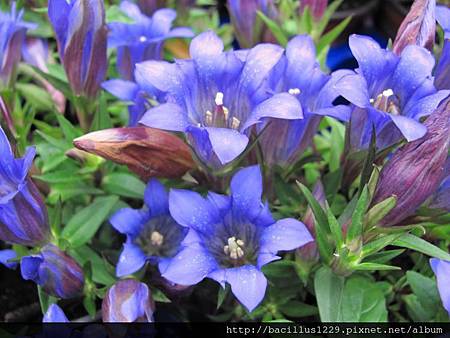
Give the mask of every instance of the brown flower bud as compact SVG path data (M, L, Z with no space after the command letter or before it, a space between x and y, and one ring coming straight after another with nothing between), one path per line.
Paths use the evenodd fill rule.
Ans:
M130 170L138 175L145 181L152 177L157 177L174 178L183 176L186 172L195 167L194 161L191 156L189 147L178 137L170 133L156 129L144 127L129 127L127 128L116 128L103 130L90 133L74 140L74 145L78 148L85 151L102 157L117 163L127 165Z

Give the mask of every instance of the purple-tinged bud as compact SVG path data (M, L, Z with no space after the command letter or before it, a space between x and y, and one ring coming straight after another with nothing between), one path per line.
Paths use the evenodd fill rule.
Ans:
M105 14L104 5L102 0L72 0L68 2L64 0L49 0L48 11L50 20L55 31L60 55L70 84L75 94L89 98L95 98L100 88L100 84L104 79L107 68L107 28L105 22Z
M424 123L427 128L427 133L421 138L405 145L397 151L382 169L373 200L373 206L391 196L397 196L397 203L395 207L382 221L382 225L387 226L395 225L414 213L416 209L436 191L443 179L445 163L447 159L450 139L450 96L447 96Z
M154 303L149 289L146 284L140 282L133 279L127 279L125 280L120 280L110 288L103 299L102 308L102 312L103 322L153 322Z
M450 262L433 258L429 261L432 269L436 276L437 285L440 296L444 307L450 315Z
M25 38L27 30L36 28L36 25L22 21L23 9L17 13L15 0L11 5L11 9L10 13L5 13L0 11L0 28L1 32L0 61L0 89L7 87L12 85L15 77L16 68L20 60L22 44Z
M50 229L48 223L47 211L45 205L39 192L31 180L27 176L32 164L35 153L34 148L28 148L24 157L19 159L15 158L7 138L2 129L0 127L0 152L1 156L0 161L0 239L10 243L17 244L34 246L35 245L45 244L50 238Z
M313 17L316 21L319 21L322 17L328 5L328 0L301 0L300 2L299 13L303 13L306 7L308 7Z
M268 30L257 16L257 11L260 11L274 21L279 16L273 0L228 0L227 4L235 34L241 48L250 48L261 42L275 42L275 40Z
M21 261L21 269L22 277L27 280L33 280L36 284L40 285L45 292L51 295L64 299L76 297L82 293L84 285L84 277L82 269L74 259L62 251L56 246L52 244L45 245L39 254L23 257Z
M166 0L137 0L135 1L139 8L145 15L150 16L158 9L166 7Z
M416 0L412 5L412 7L400 26L393 44L393 52L398 55L400 55L405 47L409 45L417 45L426 48L431 51L433 50L436 29L435 18L436 0Z
M48 45L46 41L42 39L30 37L26 38L22 47L22 55L25 62L38 68L44 72L48 72L47 64L49 55L48 50ZM54 88L49 82L44 79L39 79L42 84L51 96L59 112L64 113L66 101L64 95L59 91Z
M69 321L62 309L56 304L51 304L48 309L43 318L43 323L68 323Z

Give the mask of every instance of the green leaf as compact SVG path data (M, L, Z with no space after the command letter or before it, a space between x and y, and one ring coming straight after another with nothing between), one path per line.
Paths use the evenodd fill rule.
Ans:
M440 303L441 303L436 283L433 279L424 276L414 271L408 271L406 274L407 280L413 292L416 296L418 300L426 311L433 315L437 313L440 308Z
M397 200L396 196L391 196L372 207L367 213L365 217L365 224L367 230L377 225L397 204Z
M72 145L72 141L76 138L82 135L82 133L67 120L63 115L59 114L55 114L62 131L67 141L70 141L70 145Z
M113 127L113 124L107 108L107 104L106 95L103 93L101 93L99 103L100 103L98 108L95 113L94 118L92 125L91 130L101 130L111 128Z
M364 258L368 256L372 255L381 250L387 246L391 244L402 235L400 234L390 234L392 235L387 235L381 236L378 238L368 243L363 246L361 254L361 258Z
M387 317L386 300L382 289L376 283L365 277L361 276L353 276L346 281L343 293L341 307L342 317L342 321L347 322L387 322Z
M401 270L401 268L400 267L382 264L370 262L365 262L352 266L353 271L354 270L368 271L385 270Z
M153 289L152 292L152 297L155 302L167 303L171 303L171 301L163 292L158 289Z
M338 249L342 248L343 244L344 244L344 240L341 226L329 208L327 208L328 223L332 234L334 239L335 239L336 246Z
M219 287L217 303L216 309L219 309L223 303L229 291L229 288L227 284L225 288Z
M341 4L342 4L343 0L336 0L334 1L328 5L319 23L313 33L313 37L317 37L321 36L327 26L329 21L334 13Z
M145 188L145 184L141 180L137 178L133 175L128 173L113 173L104 177L102 181L102 187L106 192L117 195L131 198L142 199L144 194Z
M56 303L57 300L58 299L48 294L39 286L37 286L39 299L40 304L41 308L42 314L45 314L47 311L49 306L52 304Z
M90 205L86 207L74 215L63 230L62 235L73 247L78 247L88 242L92 238L111 211L118 200L118 196L109 196L105 197L99 197Z
M91 294L93 295L86 295L83 300L83 305L85 309L91 318L95 318L97 310L96 311L95 294Z
M321 267L316 273L314 279L314 285L315 293L319 310L320 318L322 322L338 322L341 318L341 313L340 311L344 286L344 278L336 275L327 267Z
M361 173L360 186L359 191L362 191L363 187L368 183L371 177L374 167L374 163L376 156L377 151L375 126L373 125L372 124L372 129L371 138L368 151L367 156L364 162L363 168ZM372 196L369 197L372 198Z
M363 227L363 219L367 208L369 196L368 195L368 190L366 185L362 191L357 203L351 219L352 219L351 223L348 228L346 241L349 246L350 250L355 250L353 243L356 240L358 248L362 239Z
M305 317L314 316L318 314L318 308L314 306L294 300L292 300L280 306L279 305L279 309L284 315L295 318L300 318Z
M317 54L319 59L323 54L325 56L327 51L329 47L339 36L345 29L348 25L352 18L351 16L346 18L324 35L322 36L317 44Z
M444 251L432 244L416 236L409 234L403 234L401 237L393 242L393 245L410 249L417 251L432 257L438 258L443 260L450 261L450 254Z
M131 24L135 22L133 19L128 16L121 10L119 6L115 5L111 5L109 6L108 6L105 14L106 16L106 22L109 23L115 22L126 23Z
M54 104L52 99L49 93L43 89L33 84L17 83L16 86L17 89L20 93L22 97L26 98L27 102L29 102L36 110L43 111L50 111L54 110Z
M388 262L401 254L406 250L402 249L396 249L394 250L388 250L380 252L373 254L368 257L370 261L370 262L375 263L383 264Z
M279 25L274 21L269 18L263 13L261 11L257 11L257 14L259 18L261 18L264 23L265 23L272 33L277 40L280 45L285 46L286 46L288 42L288 38L287 38Z

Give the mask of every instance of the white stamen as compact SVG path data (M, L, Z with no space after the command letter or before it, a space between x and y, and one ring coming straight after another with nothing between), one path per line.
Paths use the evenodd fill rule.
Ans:
M140 36L139 41L142 42L146 42L147 41L147 37L145 36Z
M213 116L212 112L208 111L206 111L205 116L205 123L209 125L212 124Z
M394 95L394 93L392 89L387 89L383 91L382 94L382 95L386 97L390 97L390 96Z
M215 104L218 106L223 106L223 100L224 94L221 92L217 92L215 99Z
M242 248L242 247L245 243L241 240L234 237L230 237L227 241L228 243L229 244L224 246L224 253L230 257L232 259L236 260L243 257L244 256L244 252Z
M157 231L153 231L151 234L151 241L152 245L156 246L160 246L162 245L164 240L164 236L162 235Z
M288 90L288 93L292 95L299 95L301 92L299 88L292 88Z
M225 121L227 121L229 116L229 110L225 107L221 108L223 109L223 112Z
M369 100L371 104L375 102L376 101L372 98Z
M238 129L240 124L240 120L235 117L232 117L231 128L236 130L237 129Z

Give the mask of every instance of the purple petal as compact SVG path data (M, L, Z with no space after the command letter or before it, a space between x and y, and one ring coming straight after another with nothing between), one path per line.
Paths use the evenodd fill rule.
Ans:
M152 217L159 215L167 214L169 210L168 203L168 193L165 188L163 184L162 184L156 179L151 179L148 183L144 194L144 198L145 202L151 213Z
M21 273L22 277L26 280L32 280L38 284L39 284L39 267L42 262L43 264L43 258L36 256L24 256L26 257L22 257L20 266L21 268Z
M279 251L286 251L296 249L314 240L313 238L303 223L291 218L287 218L278 221L265 229L262 235L260 244L261 246L261 252L277 253Z
M436 276L438 290L444 307L450 315L450 262L445 261L434 258L430 259L430 264Z
M102 88L104 89L116 97L123 101L134 101L136 97L139 87L133 82L116 79L112 80L106 81L102 83Z
M56 304L51 304L48 308L48 309L43 318L43 323L68 323L69 321L68 319L61 308Z
M122 277L133 273L141 269L145 265L146 261L146 257L143 251L139 247L132 243L126 242L128 243L124 243L123 251L120 255L118 263L117 262L116 273L117 277Z
M173 22L176 17L176 11L172 9L168 8L163 8L155 11L152 17L151 29L152 33L156 36L165 35L169 32Z
M169 38L190 38L194 36L194 35L193 31L189 28L185 27L178 27L173 29L164 37Z
M208 133L208 136L213 150L222 164L226 164L232 161L238 157L246 148L248 144L249 140L247 136L243 134L236 130L224 128L218 128L208 127L210 128L205 128Z
M164 61L157 61L151 60L136 64L135 76L137 84L142 88L151 94L154 94L155 90L156 89L162 92L167 92L173 89L174 84L179 82L178 76L179 70L176 64L172 64Z
M181 285L193 285L198 283L202 280L212 271L217 268L217 263L213 257L200 244L196 243L197 244L192 244L185 248L173 258L162 275L163 277L172 282Z
M267 286L267 280L261 271L260 271L254 266L250 265L246 265L241 267L228 269L226 271L226 280L231 286L231 290L238 300L246 307L249 312L253 311L259 304L263 300Z
M363 108L367 107L370 103L370 99L366 81L365 78L358 74L349 74L343 76L338 80L336 82L336 90L346 99L357 106Z
M407 111L407 116L413 118L417 120L422 117L430 115L437 107L441 101L445 99L450 93L450 90L442 90L434 94L429 95L419 100L414 102L412 108Z
M18 256L17 255L15 251L10 249L6 250L0 250L0 263L10 269L15 269L17 266L17 262L8 262L9 260L14 259Z
M181 107L176 104L172 103L164 103L147 111L144 115L139 122L140 123L149 127L172 131L184 131L188 125L187 117Z
M404 116L398 115L393 115L389 115L389 116L396 126L400 131L409 143L410 142L419 139L426 134L427 129L424 125L417 121L413 119Z
M233 176L230 186L232 199L233 209L238 212L252 215L252 218L257 216L261 209L261 200L263 187L262 186L262 177L260 169L258 165L242 169Z
M140 231L142 225L146 219L146 213L140 210L136 209L129 208L125 208L117 211L109 220L113 227L118 231L123 234L134 236Z
M441 6L436 6L435 14L436 18L437 21L444 31L445 33L445 38L448 39L450 38L450 8L446 7L447 6L439 5Z
M224 46L222 41L213 31L207 31L200 34L192 40L189 51L192 58L197 61L203 62L203 60L208 60L213 64L215 58L223 52Z

